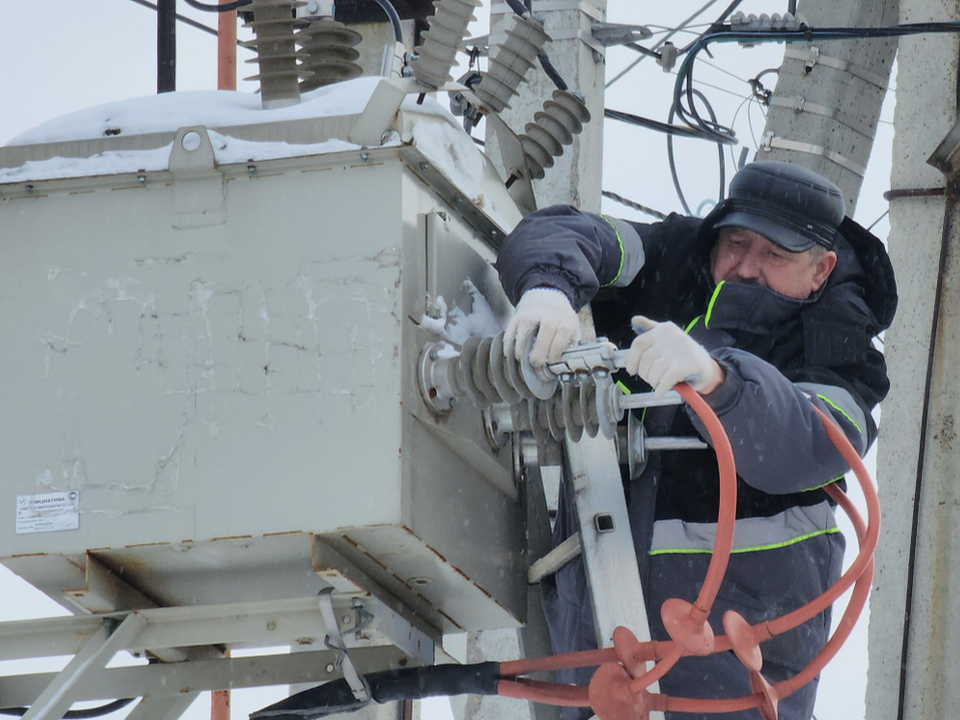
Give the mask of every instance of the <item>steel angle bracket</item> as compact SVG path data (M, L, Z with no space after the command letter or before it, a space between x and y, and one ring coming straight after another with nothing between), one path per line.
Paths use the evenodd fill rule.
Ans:
M223 174L217 169L213 148L205 126L198 125L182 127L177 130L169 157L169 170L174 175L173 192L173 227L180 229L205 227L223 224L225 220L225 202L226 194Z
M381 78L365 107L348 135L349 141L365 147L379 147L385 134L395 123L401 104L407 95L416 92L427 92L432 90L424 87L411 78L400 79L392 78Z
M484 116L496 135L504 168L509 177L513 179L508 189L514 200L525 214L537 210L537 205L532 186L532 182L525 158L525 154L521 143L518 137L502 119L498 114L491 112Z
M468 197L428 158L414 146L402 146L398 151L399 157L413 173L429 186L469 224L474 228L492 248L499 250L506 235L505 231Z
M332 600L333 588L328 588L321 591L318 598L320 612L326 626L327 632L324 643L328 649L334 650L337 654L336 666L341 669L354 697L359 703L368 704L372 699L372 692L365 678L358 673L353 663L340 631Z

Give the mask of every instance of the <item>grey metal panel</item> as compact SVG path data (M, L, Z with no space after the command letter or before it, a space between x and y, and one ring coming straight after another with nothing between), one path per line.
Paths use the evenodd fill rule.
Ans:
M81 557L89 550L135 590L163 605L300 597L325 585L312 571L312 536L366 527L389 538L408 532L424 539L423 570L456 577L471 600L450 610L460 625L515 624L525 604L523 572L512 572L523 546L519 512L510 483L509 462L485 449L479 416L464 409L455 421L468 439L458 447L429 440L409 413L424 418L412 371L425 297L421 272L425 241L418 218L440 210L450 218L444 276L463 275L461 243L481 273L470 272L501 315L510 311L489 262L493 253L456 211L407 170L394 148L261 162L252 175L243 167L193 168L190 173L223 194L218 216L203 216L214 201L183 194L184 169L147 174L142 184L127 176L38 182L31 196L21 191L0 197L0 270L4 308L17 316L0 351L0 369L18 379L4 399L15 411L0 420L0 452L5 458L0 505L12 509L18 495L69 489L80 491L80 530L24 535L0 533L0 559L63 603L63 590L85 587L82 568L49 558ZM445 494L458 487L472 516L469 533L444 516ZM433 449L414 464L404 445L425 442ZM375 543L388 561L407 567L384 540Z

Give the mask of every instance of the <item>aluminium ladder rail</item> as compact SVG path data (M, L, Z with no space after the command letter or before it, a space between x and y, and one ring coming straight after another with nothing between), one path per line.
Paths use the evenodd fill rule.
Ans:
M215 652L203 660L107 668L107 664L120 650L139 655L149 649L228 645L263 647L291 644L323 646L327 631L317 597L150 609L71 617L58 617L0 623L0 660L74 655L61 672L0 676L0 703L6 707L29 706L25 720L60 720L73 703L131 697L143 698L128 717L133 720L176 720L201 691L298 683L318 683L339 678L338 651L326 650L243 657L225 657ZM387 664L402 665L410 659L423 664L434 663L434 640L375 598L361 597L366 639L354 642L349 655L361 674L381 669ZM339 595L332 598L340 632L351 635L358 624L357 596Z

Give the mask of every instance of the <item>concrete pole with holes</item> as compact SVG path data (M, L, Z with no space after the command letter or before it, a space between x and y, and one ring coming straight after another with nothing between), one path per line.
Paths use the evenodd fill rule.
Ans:
M800 42L786 43L784 59L769 109L763 138L755 159L785 161L808 167L834 182L842 189L847 205L847 214L853 216L871 150L897 47L896 38L882 39ZM899 0L813 0L800 3L799 12L811 27L873 27L897 24Z
M900 302L896 320L886 335L885 351L893 387L884 405L879 445L878 480L883 517L871 606L866 720L914 720L954 717L960 704L960 622L956 611L960 572L960 451L955 420L960 414L960 390L957 382L956 359L960 353L960 217L955 197L944 193L945 175L926 163L958 118L958 34L906 36L900 40L890 204L889 250L897 273ZM902 0L899 22L960 21L960 8L950 0Z
M551 62L565 81L570 91L582 94L592 119L555 160L555 166L546 170L544 179L533 181L534 193L539 207L567 202L588 211L599 212L601 199L604 77L603 47L591 36L593 22L605 21L607 0L534 0L532 4L534 15L542 21L552 40L543 47ZM509 101L510 107L499 114L518 136L542 109L543 102L550 99L557 86L537 64L526 76L528 82L521 84L518 95ZM503 37L506 20L514 13L506 2L494 0L491 9L491 45ZM500 168L497 143L488 125L486 152Z

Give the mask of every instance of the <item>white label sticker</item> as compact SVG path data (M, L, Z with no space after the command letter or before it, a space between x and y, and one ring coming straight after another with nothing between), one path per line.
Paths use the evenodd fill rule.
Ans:
M64 492L17 496L16 534L75 530L79 528L79 491L68 491Z

